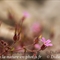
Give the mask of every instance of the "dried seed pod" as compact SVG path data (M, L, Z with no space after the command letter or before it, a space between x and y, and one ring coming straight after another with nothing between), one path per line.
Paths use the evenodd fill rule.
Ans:
M0 44L4 47L8 46L8 43L2 40L0 40Z
M13 38L15 42L18 38L17 37L16 31L15 34Z
M20 26L18 23L15 27L15 34L13 38L15 42L16 41L19 40L21 31Z
M46 48L46 46L44 44L41 46L41 50L47 49Z
M39 41L38 37L36 38L35 39L34 44L37 44Z

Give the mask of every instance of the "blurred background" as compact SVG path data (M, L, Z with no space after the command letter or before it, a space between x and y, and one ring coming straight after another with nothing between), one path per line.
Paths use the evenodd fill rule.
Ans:
M40 59L42 60L44 59L45 60L52 60L50 59L55 60L60 60L60 58L55 58L58 53L59 51L60 53L60 0L0 0L0 21L4 23L5 24L7 25L5 26L6 25L2 26L3 27L9 26L14 27L15 23L18 22L16 23L21 23L21 19L23 16L23 12L26 11L30 14L30 17L25 20L24 19L23 26L27 27L26 28L26 31L25 32L28 37L31 38L33 37L33 33L29 30L31 26L34 22L39 22L41 25L43 29L42 34L46 39L51 39L53 46L48 48L43 51L40 51L41 56L44 56ZM12 40L10 39L13 35L13 33L9 36L4 36L3 37L4 33L2 35L1 30L1 29L0 27L0 34L1 32L0 36L1 34L2 38L0 38L5 40L7 39L4 37L8 37L7 41L8 39L8 41ZM55 52L53 53L58 52L55 54L51 54L55 57L53 59L50 57L47 58L47 54L48 56L50 52ZM2 29L3 31L4 29L2 27ZM39 60L39 59L35 59L38 60Z

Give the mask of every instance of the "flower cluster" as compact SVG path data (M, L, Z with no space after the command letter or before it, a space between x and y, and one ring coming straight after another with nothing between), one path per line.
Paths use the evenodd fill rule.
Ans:
M5 52L4 53L8 51L8 52L12 53L10 52L25 52L23 53L30 52L35 53L41 50L43 50L50 46L53 46L53 44L52 44L50 39L46 40L45 38L40 35L41 36L34 37L34 40L32 44L30 45L26 45L28 46L24 45L24 42L27 42L25 41L23 42L24 39L26 38L25 35L24 36L22 29L23 31L23 27L21 23L21 26L20 24L16 24L15 30L15 34L13 38L14 42L13 45L18 43L20 44L15 47L11 46L10 46L2 40L1 39L0 43L3 47L4 49L5 47ZM38 33L41 29L40 28L40 24L36 23L34 23L31 28L31 29L34 33ZM29 17L30 15L26 12L22 13L25 15L22 17L22 21L26 19L25 18ZM30 49L27 47L32 46L32 48ZM39 42L43 43L42 44L41 46ZM1 53L1 55L2 55L2 54Z
M15 51L19 52L24 51L24 52L34 52L34 53L44 49L43 50L46 49L47 47L49 47L49 46L53 46L53 44L52 44L50 39L47 40L43 37L41 35L37 37L35 37L33 43L31 45L27 45L27 46L26 45L24 45L24 42L27 42L25 41L23 42L23 39L22 38L24 38L25 39L26 37L24 37L24 35L22 34L22 30L23 28L21 28L22 25L18 27L19 29L16 29L16 31L15 31L15 36L14 37L16 38L14 39L15 42L16 40L19 41L19 45L15 48ZM37 23L35 23L32 25L31 29L35 33L37 32L40 31L40 24ZM26 18L26 17L29 17L29 14L28 13L24 12L24 16ZM27 46L31 46L32 47L32 49L27 48ZM39 42L42 42L42 47ZM16 39L17 37L20 37L18 39ZM22 35L23 37L21 37ZM18 32L16 33L16 32ZM17 33L19 33L17 34ZM26 44L28 44L26 43ZM22 40L21 40L22 39Z

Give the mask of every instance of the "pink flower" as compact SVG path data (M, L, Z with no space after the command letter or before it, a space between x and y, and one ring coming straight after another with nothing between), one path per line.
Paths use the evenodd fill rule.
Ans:
M38 23L34 23L31 28L32 32L37 33L40 31L40 24Z
M34 47L39 50L41 49L39 48L41 48L39 44L35 44Z
M23 14L25 18L30 17L30 14L29 13L25 11Z
M53 44L52 44L50 39L46 40L43 36L41 40L44 44L44 45L48 47L49 46L53 46Z
M30 16L30 14L29 13L25 11L24 13L23 11L23 16L21 20L22 20L22 22L26 19L24 18L29 18Z

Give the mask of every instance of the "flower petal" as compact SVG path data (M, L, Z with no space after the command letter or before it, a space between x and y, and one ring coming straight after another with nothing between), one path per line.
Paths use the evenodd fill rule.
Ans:
M49 44L49 46L53 46L53 44Z
M44 45L48 47L49 46L53 46L53 44L49 43L51 44L46 44Z
M39 50L41 48L39 44L35 44L34 47Z
M50 43L51 41L49 38L46 42L46 43Z
M50 45L48 44L43 44L48 47Z
M46 40L43 36L41 40L44 44L46 41Z
M29 13L25 11L24 14L23 12L24 17L30 17L30 14Z

